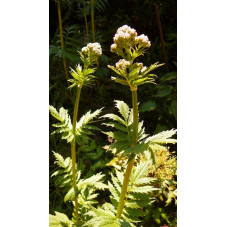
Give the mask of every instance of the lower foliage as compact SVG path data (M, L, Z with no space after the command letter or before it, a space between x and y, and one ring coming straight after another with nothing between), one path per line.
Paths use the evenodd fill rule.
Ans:
M167 174L169 178L173 177L173 172L176 166L175 165L175 157L165 154L164 153L165 159L161 156L160 152L154 152L156 161L156 168L152 165L152 161L147 151L142 155L137 157L137 164L133 168L126 197L125 207L121 219L116 218L117 207L124 175L122 171L116 170L114 174L110 173L110 179L105 185L102 181L104 175L100 173L86 179L81 179L81 173L79 170L77 175L78 195L80 221L79 226L75 224L74 219L69 219L64 213L55 212L55 215L50 215L50 226L57 227L86 226L90 227L113 226L119 227L124 226L132 226L130 227L141 226L142 222L146 223L146 216L150 215L156 224L166 223L171 225L168 226L175 226L170 223L170 219L164 208L157 207L156 200L165 200L167 206L171 203L168 193L175 193L168 188L172 186L165 181ZM55 179L55 182L57 186L63 189L66 194L64 200L64 202L70 203L73 207L74 193L71 187L71 177L72 173L71 166L71 157L64 159L61 155L54 153L56 160L56 164L61 168L52 175ZM99 190L110 191L110 201L100 205L97 200ZM176 199L176 193L175 196L170 199ZM166 201L164 198L166 195Z
M112 161L104 163L113 169L108 176L101 173L96 174L89 177L82 178L81 175L86 175L86 166L81 165L82 169L80 171L80 166L76 167L76 179L77 191L72 186L72 161L70 157L64 159L60 154L53 152L59 169L52 174L56 187L60 188L65 195L64 202L69 204L73 208L75 204L74 199L77 194L79 206L79 223L75 224L75 217L69 218L64 214L57 212L53 215L50 215L50 226L86 226L90 227L113 226L119 227L122 226L142 226L146 226L146 222L153 220L152 226L157 226L162 223L171 224L170 219L173 223L173 218L168 213L168 206L172 205L173 200L176 202L177 191L175 178L176 174L176 159L174 155L170 153L168 148L164 144L171 143L175 143L177 140L170 138L176 133L176 129L159 133L153 136L146 134L141 122L139 125L139 144L132 149L127 147L131 140L132 128L131 114L132 110L122 101L115 101L116 105L122 117L112 114L107 114L100 118L111 118L114 122L109 122L104 125L109 126L118 131L104 133L113 138L110 146L105 146L106 152L111 151L114 157ZM117 208L118 204L124 177L124 170L127 165L127 159L123 159L127 153L133 153L136 155L135 164L132 170L128 186L124 207L121 218L116 218ZM90 142L84 143L80 146L79 151L84 153L85 157L94 156L97 160L103 154L104 150L97 146L94 140ZM101 189L110 194L110 201L105 202L101 205L97 198L102 197ZM160 203L165 202L164 207L159 207ZM103 183L104 177L108 179L107 183ZM64 126L60 125L65 130L66 122ZM83 128L78 123L78 128ZM148 216L151 220L146 220ZM80 119L87 119L83 117ZM93 165L89 168L92 169Z
M107 188L107 184L106 186L102 181L102 179L104 175L100 173L93 175L93 176L86 179L82 179L81 176L81 171L77 169L77 176L76 180L77 186L77 190L76 192L72 186L72 161L70 157L68 157L65 159L59 154L58 153L54 153L55 159L56 157L56 162L55 162L60 168L60 170L55 171L52 175L52 177L55 177L55 182L58 187L62 188L63 192L66 194L64 198L64 203L68 202L72 204L74 207L74 203L75 195L79 196L78 197L79 208L80 220L80 224L83 224L87 219L85 213L87 213L93 206L93 205L97 203L96 199L98 195L96 192L98 190L103 190ZM55 223L57 218L58 217L55 217Z
M116 177L112 173L111 176L112 182L108 182L108 188L111 193L110 197L112 204L108 203L103 204L102 206L87 213L89 215L93 217L85 226L101 226L110 223L110 218L114 224L115 222L115 226L125 226L127 222L129 226L135 226L135 224L141 222L141 218L146 215L145 208L149 205L154 201L152 194L155 191L160 190L151 185L154 184L155 179L151 177L148 177L149 163L151 162L146 162L142 162L135 166L131 175L128 187L126 198L125 207L122 216L119 220L115 217L117 212L117 206L119 202L119 199L124 176L122 172L116 170ZM124 225L121 223L125 223Z

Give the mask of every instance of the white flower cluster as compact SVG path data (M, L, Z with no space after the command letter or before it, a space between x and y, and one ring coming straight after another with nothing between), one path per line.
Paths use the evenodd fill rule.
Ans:
M149 41L148 37L143 34L142 35L135 37L135 41L137 42L142 46L149 48L151 45L150 41Z
M120 53L122 48L127 48L127 46L141 45L139 46L147 48L151 46L151 44L148 38L148 37L143 34L139 36L137 36L137 34L136 30L127 25L125 25L119 28L118 29L113 39L114 40L114 44L111 45L111 52L113 52Z
M127 25L125 25L119 28L118 29L114 37L114 41L116 44L123 41L128 41L133 38L137 36L137 33L135 29L133 29Z
M136 30L131 28L130 26L126 25L123 26L119 28L118 27L117 33L123 32L124 33L128 33L133 36L137 36L137 34Z
M124 72L127 68L128 67L130 66L130 62L123 59L120 59L115 65L116 69L120 70L124 70Z
M88 43L87 46L82 48L82 53L87 54L101 56L102 54L102 49L100 44L98 43Z

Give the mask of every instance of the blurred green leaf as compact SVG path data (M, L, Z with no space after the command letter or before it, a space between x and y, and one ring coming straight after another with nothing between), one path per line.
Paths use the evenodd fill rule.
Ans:
M154 134L156 134L162 131L164 131L168 130L168 126L164 124L157 124Z
M96 160L100 157L95 153L88 153L86 156L87 159L90 160Z
M156 102L151 100L149 100L149 101L142 104L140 108L140 112L152 111L152 110L156 109Z
M104 150L100 147L99 148L98 146L97 151L98 156L101 156L103 154Z
M172 71L174 72L170 72L167 74L163 75L160 79L161 82L168 81L172 80L177 78L177 72Z
M173 86L169 85L160 85L162 86L158 86L156 87L157 91L155 95L152 96L154 97L163 97L167 96L172 92L173 88Z
M171 103L171 109L174 116L177 121L177 101L175 100L174 99Z

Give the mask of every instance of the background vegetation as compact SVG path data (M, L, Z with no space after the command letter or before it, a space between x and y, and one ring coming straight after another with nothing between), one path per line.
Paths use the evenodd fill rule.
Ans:
M157 133L161 131L173 128L177 128L177 114L176 110L177 92L176 80L177 62L176 50L177 36L176 18L177 12L175 0L163 0L159 1L145 0L119 0L109 1L105 0L87 1L63 0L59 2L50 1L50 17L49 21L50 27L49 33L50 51L50 82L49 86L50 94L50 105L54 106L58 109L62 106L69 110L69 114L72 116L73 108L72 101L75 97L67 88L65 65L68 72L70 67L74 68L76 63L80 62L78 51L89 42L93 42L95 29L95 41L99 42L102 46L103 52L99 62L99 67L96 73L97 79L95 88L85 88L82 92L80 106L79 117L89 110L93 111L99 108L104 107L103 113L116 112L116 109L113 104L113 100L122 100L127 103L131 103L131 97L129 89L110 81L110 77L115 74L106 66L109 64L113 65L118 60L116 56L110 52L110 46L113 42L113 37L118 27L126 24L137 30L138 34L144 34L148 36L151 42L151 47L143 57L143 62L147 65L159 61L161 64L164 60L154 4L157 3L159 7L159 13L165 45L166 54L167 58L168 72L165 67L159 68L156 73L160 77L156 80L158 85L156 86L148 84L141 87L138 91L138 97L140 104L140 117L144 122L145 128L151 134ZM169 153L161 154L156 154L159 167L157 172L151 170L151 175L160 179L163 190L157 197L156 201L150 208L143 225L146 226L161 226L165 225L176 226L176 204L174 195L170 196L171 189L166 186L166 179L176 180L175 172L176 164L176 152L169 158ZM81 165L84 170L83 175L90 176L96 171L101 171L110 176L112 169L110 165L105 165L112 160L113 156L111 152L107 152L108 137L100 132L94 136L92 145L82 152L79 151L79 156L81 161ZM73 209L64 202L64 193L57 187L54 181L50 176L50 212L57 211L65 213L70 217ZM52 151L58 152L65 158L70 152L70 144L67 144L60 140L60 136L53 134L50 138L50 175L55 171L57 166L54 163L54 158ZM63 50L60 36L61 26L59 28L59 9L61 10L62 30L64 47ZM100 204L104 203L109 197L109 193L104 191L99 199ZM50 132L54 131L51 126L54 122L50 117ZM169 150L176 151L175 145Z

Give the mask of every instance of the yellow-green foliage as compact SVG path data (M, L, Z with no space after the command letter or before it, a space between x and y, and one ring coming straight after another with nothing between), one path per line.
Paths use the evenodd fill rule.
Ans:
M104 175L100 173L98 173L86 179L81 179L81 172L77 169L77 175L76 180L77 185L77 189L76 193L72 185L72 161L70 157L67 157L65 160L59 153L54 153L56 160L55 162L60 168L52 174L52 177L55 177L55 184L65 192L64 202L70 202L74 204L75 195L77 194L78 198L79 207L79 211L82 223L86 221L87 216L83 215L89 210L90 210L93 205L97 203L96 199L98 195L96 190L104 190L108 186L103 183L103 179ZM51 220L54 220L53 224L54 223L56 224L58 219L58 215L54 216L50 215ZM61 214L60 217L68 217L63 214ZM58 226L58 225L51 225L52 221L49 226Z
M173 176L176 175L177 167L177 162L176 157L171 154L168 150L162 149L164 150L155 150L153 151L155 158L156 168L153 166L151 166L151 170L150 170L153 176L159 178L157 179L166 180L164 179L169 180L173 179Z
M65 214L61 213L55 211L55 215L49 215L49 226L54 227L72 227L73 225L73 221L69 220L69 219Z
M146 213L143 209L150 205L154 200L150 195L155 191L160 190L152 186L152 185L155 180L154 178L148 176L149 174L149 161L140 162L140 163L133 167L132 173L130 177L126 199L124 208L122 214L121 218L116 218L117 208L119 201L122 186L124 177L123 172L117 171L116 169L116 176L111 174L112 181L108 183L108 188L111 193L110 198L112 204L108 203L103 204L102 207L97 208L91 208L93 209L86 214L93 217L93 218L86 223L85 226L93 227L95 226L99 227L108 225L109 226L114 226L118 227L123 226L128 226L135 227L135 224L141 222L140 218L146 215Z
M168 205L174 198L176 204L177 202L177 183L174 178L177 174L177 161L176 157L172 154L170 153L168 149L157 149L153 151L155 159L155 166L151 165L150 166L150 171L149 169L150 176L151 176L157 179L157 185L160 189L160 190L157 195L160 200L164 202L164 197L166 197L166 205ZM150 153L146 152L145 151L145 156L144 156L140 158L150 159Z
M76 126L75 135L73 134L73 130L72 126L71 119L68 113L68 110L65 110L62 106L59 111L59 113L53 106L49 106L49 110L52 116L55 118L59 121L61 122L54 124L53 123L53 127L59 128L53 132L51 134L60 133L62 134L62 139L66 139L68 143L69 142L72 142L75 136L77 137L76 143L80 144L84 141L90 140L89 139L88 135L95 135L90 131L93 130L98 130L100 129L96 127L91 125L91 123L93 123L95 118L99 115L100 115L102 108L97 110L92 113L89 111L81 117Z

